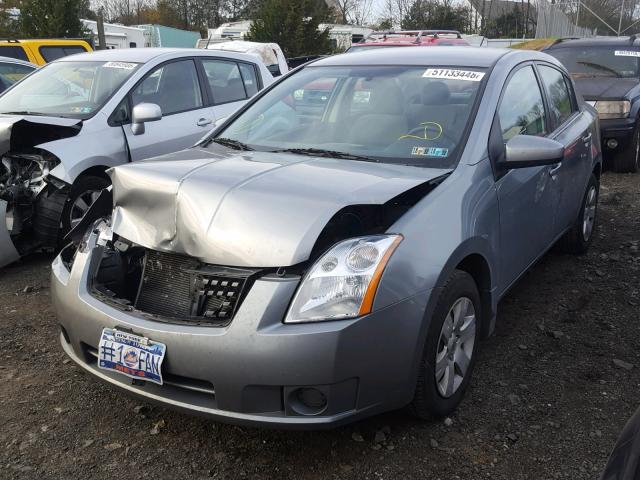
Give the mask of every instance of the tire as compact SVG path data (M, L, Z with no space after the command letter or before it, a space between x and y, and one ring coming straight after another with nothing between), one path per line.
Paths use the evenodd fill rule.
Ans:
M445 416L451 414L457 407L461 401L468 386L476 359L481 328L481 302L479 292L474 280L468 273L456 269L449 278L439 296L428 330L422 355L414 397L408 408L412 414L422 419ZM474 314L474 320L461 330L465 333L457 343L454 336L447 346L442 335L446 335L445 323L453 326L456 316L451 314L458 305L469 314ZM448 357L451 353L456 359L462 351L468 359L467 367L462 376L458 375L461 371L458 363ZM445 368L436 373L436 366L439 356ZM463 321L470 317L462 315ZM454 324L454 333L459 326ZM452 376L446 372L457 372Z
M79 202L81 199L86 206L86 210L83 206L84 213L102 190L110 185L109 178L93 175L85 175L78 178L74 183L69 191L61 218L61 236L65 236L82 217Z
M598 197L599 193L599 181L593 173L590 178L582 200L582 204L578 216L575 221L574 224L561 240L561 247L564 252L574 254L582 254L586 253L592 240L596 222Z
M33 232L36 240L41 248L49 248L53 249L57 248L61 237L60 234L61 216L66 204L67 196L66 192L58 190L50 190L46 189L37 199L33 221Z
M631 142L623 151L613 157L612 162L612 171L619 173L636 173L640 168L640 125L636 124L633 133Z

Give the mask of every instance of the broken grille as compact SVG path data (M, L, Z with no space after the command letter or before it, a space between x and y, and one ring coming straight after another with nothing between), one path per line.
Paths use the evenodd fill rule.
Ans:
M191 257L151 250L147 250L145 254L143 275L134 307L140 311L192 323L227 324L232 320L258 270L216 266L202 263Z

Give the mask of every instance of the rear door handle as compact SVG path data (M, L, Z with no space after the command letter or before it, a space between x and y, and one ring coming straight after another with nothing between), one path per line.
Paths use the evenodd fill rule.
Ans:
M549 170L549 175L552 177L554 177L559 171L562 167L562 163L558 163Z
M197 122L197 126L206 126L212 124L212 120L210 119L204 118L200 118Z
M582 141L586 143L587 142L589 142L592 138L592 134L590 131L588 134L582 137Z

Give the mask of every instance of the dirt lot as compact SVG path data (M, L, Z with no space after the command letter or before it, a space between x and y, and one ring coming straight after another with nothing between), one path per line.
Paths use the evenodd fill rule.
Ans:
M136 401L93 379L65 359L58 342L56 322L49 300L49 256L34 257L0 272L0 478L112 478L125 475L129 478L341 478L366 479L397 478L596 479L622 426L640 403L640 340L640 176L604 174L598 232L589 255L578 258L551 252L517 285L500 306L496 335L484 342L470 391L457 414L445 421L418 422L398 411L335 430L320 432L281 432L229 426L176 413Z

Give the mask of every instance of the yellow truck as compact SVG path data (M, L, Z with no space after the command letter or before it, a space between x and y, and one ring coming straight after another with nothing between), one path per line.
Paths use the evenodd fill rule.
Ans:
M82 39L28 39L24 40L0 40L0 56L8 57L28 61L39 66L62 57L73 54L93 51L92 43L88 40Z

